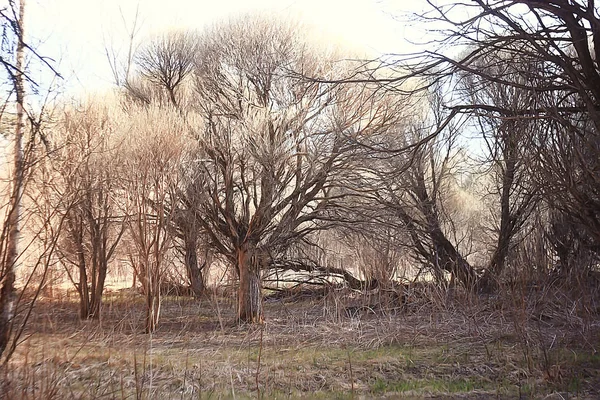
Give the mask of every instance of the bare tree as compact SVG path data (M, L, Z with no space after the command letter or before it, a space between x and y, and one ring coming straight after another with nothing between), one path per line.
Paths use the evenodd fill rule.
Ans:
M598 192L599 185L597 172L600 119L600 72L597 52L600 47L600 18L594 1L564 0L537 1L521 0L472 0L455 8L453 3L437 4L429 0L430 11L420 17L443 25L445 36L427 44L430 48L414 63L415 58L407 59L405 66L412 72L401 77L383 80L385 84L394 85L412 76L429 76L428 82L443 82L468 74L478 77L480 91L485 85L498 85L511 89L520 89L532 99L517 109L512 105L472 102L472 98L456 96L446 105L459 113L485 112L502 120L536 120L536 139L531 141L532 152L541 155L535 162L538 173L534 176L542 185L545 199L575 219L595 241L600 240ZM498 66L506 60L511 63L511 72ZM503 58L494 57L500 51ZM461 53L457 48L467 49Z
M597 240L600 232L598 198L598 144L600 85L600 71L596 53L600 45L600 21L594 1L553 0L549 1L509 0L472 0L458 5L453 2L436 2L427 0L430 10L416 17L423 21L436 24L436 31L421 53L395 56L377 63L365 63L364 67L371 75L364 76L354 74L343 81L349 83L378 82L383 89L417 94L426 92L435 87L450 88L456 87L457 80L476 77L479 92L487 90L487 86L496 86L489 91L522 91L522 99L530 99L517 106L501 101L491 105L488 97L474 98L462 91L449 91L441 107L448 111L443 121L444 125L464 114L484 115L497 119L500 130L521 129L535 119L535 135L525 143L531 147L531 153L540 155L531 159L527 166L533 180L537 182L546 201L568 215ZM505 159L501 211L500 235L488 271L481 283L490 282L490 276L502 269L508 246L534 204L511 171L517 167L514 141L514 135L503 144ZM436 130L411 146L418 147L439 135L444 130ZM420 190L421 204L427 204L433 194ZM404 154L406 145L388 150L388 154ZM501 67L508 62L512 63L510 70ZM377 74L382 68L393 73ZM463 277L475 277L470 272ZM507 195L516 189L521 192ZM455 261L461 258L452 256Z
M404 124L397 127L395 134L389 136L374 155L371 167L374 175L378 177L376 181L377 188L373 196L384 208L383 215L393 216L392 222L396 229L402 229L409 240L408 245L414 257L431 272L438 282L446 282L446 273L455 278L470 291L477 280L477 274L461 251L457 244L452 242L450 234L454 227L453 221L447 213L444 206L444 196L448 196L456 167L457 157L456 142L461 123L449 118L441 105L442 97L439 91L435 91L415 105L423 111L405 119Z
M177 203L170 205L172 216L172 230L176 239L175 245L183 255L190 287L194 297L200 297L204 294L206 287L203 272L210 263L212 251L207 241L207 237L202 227L198 211L202 208L204 185L203 174L198 172L198 164L196 146L190 146L192 150L186 152L179 169L180 178L177 190Z
M26 109L25 95L29 87L36 86L35 82L27 72L26 53L32 55L31 59L40 63L54 74L60 76L46 58L42 57L25 42L25 0L11 0L0 7L0 23L2 28L0 50L0 65L5 75L4 83L8 86L7 95L4 103L0 108L0 121L3 126L11 127L6 131L15 133L9 137L12 148L12 161L10 169L10 186L7 204L4 208L5 214L0 235L0 357L4 353L6 361L14 351L37 296L34 296L30 302L20 328L13 338L9 350L5 353L10 341L17 304L22 300L22 293L18 297L15 288L16 272L24 254L20 244L23 215L22 203L27 183L31 177L37 154L37 145L43 137L41 129L44 111L37 116ZM52 252L53 247L49 246L35 265L40 265L42 258Z
M56 254L61 232L65 224L65 218L62 209L63 203L56 198L55 181L56 176L53 172L46 147L33 146L30 140L24 155L26 164L35 163L36 167L28 169L25 181L23 205L21 218L23 222L21 232L19 260L20 261L17 278L19 282L18 289L15 294L15 314L6 327L9 333L9 340L3 354L6 365L16 350L18 345L24 342L23 336L26 331L30 317L34 314L37 301L42 294L47 294L51 289L54 282L52 278L57 269L57 259ZM42 122L47 123L40 118L38 126L42 126ZM64 202L69 200L63 197Z
M177 115L155 108L147 109L139 109L137 115L130 115L134 120L128 131L127 152L124 157L124 169L123 190L127 193L126 210L128 217L129 234L135 247L133 255L135 273L142 284L142 291L146 298L146 318L145 329L148 334L156 330L159 321L161 302L161 284L169 267L167 258L173 239L170 229L173 210L170 205L177 202L178 170L181 161L182 149L185 138L185 132Z
M466 89L472 97L472 104L485 104L502 109L503 113L498 113L493 110L481 110L474 114L486 146L488 161L497 186L495 190L499 198L499 217L496 244L487 267L478 283L479 289L488 291L496 287L500 273L504 270L506 261L514 244L514 238L520 233L539 201L539 197L535 182L531 179L532 169L536 155L532 154L535 132L541 126L535 118L519 118L517 114L519 110L536 108L537 97L530 92L517 87L488 82L477 75L468 74L465 78ZM531 72L524 76L525 67L522 63L516 68L500 54L484 58L487 70L499 76L504 76L525 87L532 70L540 67L536 64L530 64ZM513 109L513 116L508 112Z
M15 61L14 65L2 58L2 64L8 73L13 85L16 98L16 117L13 144L13 168L12 185L7 216L2 230L1 251L2 260L0 275L0 281L3 285L0 289L0 356L4 352L9 340L9 325L14 316L15 298L15 272L19 251L18 247L21 212L21 205L24 185L25 169L23 161L23 141L25 125L24 97L25 93L25 53L24 30L25 1L21 0L18 5L12 2L1 11L3 31L3 43L12 39L7 35L14 34L16 43L15 50Z
M187 78L193 71L198 38L190 32L173 32L150 40L136 51L133 58L133 63L141 77L129 79L126 83L126 88L133 97L146 103L160 99L162 92L174 108L180 108L179 93Z
M332 217L331 210L341 204L343 198L351 195L350 176L357 173L356 158L360 152L355 143L357 137L387 130L396 120L395 105L377 101L381 96L367 89L366 85L331 85L298 79L297 71L317 77L337 73L335 64L302 43L295 34L294 28L260 18L246 18L215 29L206 36L200 46L195 72L197 105L203 120L203 130L198 132L202 156L200 162L205 178L205 188L200 215L202 226L209 236L211 245L230 261L239 280L238 299L238 317L240 321L259 322L263 320L261 285L261 271L290 245L307 237L309 233L336 225L339 221Z
M62 185L56 188L58 192L56 198L63 203L63 211L66 222L58 249L70 278L76 288L80 298L80 319L100 319L102 297L110 262L124 232L125 224L123 216L118 214L117 185L118 180L116 176L119 161L118 152L119 143L116 135L115 115L110 115L110 105L89 104L81 109L66 110L62 120L61 131L55 139L57 148L52 157L56 174L62 179ZM77 276L71 273L71 266L76 266Z
M173 108L179 111L184 122L190 97L187 89L191 86L188 78L193 73L198 37L190 32L172 32L150 40L137 51L133 60L134 73L125 84L127 97L139 104L166 109ZM197 297L202 296L204 289L204 281L202 270L208 260L199 261L198 248L204 242L202 230L197 220L197 203L201 197L198 192L202 190L202 182L195 170L196 164L193 159L197 155L188 152L192 158L180 166L181 186L178 190L178 202L168 205L166 209L169 214L173 233L177 240L173 243L182 252L192 293Z
M141 28L139 2L130 25L128 23L122 9L120 9L120 14L123 24L122 28L126 31L128 38L125 59L123 61L122 46L114 43L112 37L104 38L105 42L105 55L113 76L114 82L117 86L121 86L126 85L130 78L134 55L136 47L136 38Z

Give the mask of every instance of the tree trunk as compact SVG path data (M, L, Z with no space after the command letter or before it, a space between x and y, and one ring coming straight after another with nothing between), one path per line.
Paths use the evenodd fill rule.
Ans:
M246 246L242 246L237 252L237 267L239 274L238 303L238 320L241 322L256 323L260 323L264 322L263 313L262 284L260 274L260 266L253 251L250 251Z
M446 237L440 229L434 229L430 233L431 238L435 249L435 267L439 270L444 270L451 273L454 276L469 290L473 288L476 282L477 276L475 272L469 263Z
M426 230L433 246L433 252L431 261L434 268L434 272L440 280L442 270L449 272L454 276L469 290L473 289L477 277L475 272L471 266L458 250L447 238L442 229L438 214L437 204L435 198L431 198L427 190L425 182L424 173L421 171L417 178L415 190L420 202L418 206L425 217L426 223Z
M159 292L151 288L146 295L146 312L145 333L154 333L158 325L159 316L160 312L161 301L161 297Z
M100 318L101 312L101 308L103 292L104 287L106 278L108 265L104 259L97 268L98 276L95 282L95 286L92 290L91 302L90 307L90 313L89 318L97 320Z
M80 319L83 320L88 319L90 315L90 310L89 289L87 279L87 274L85 257L82 250L78 251L79 265L79 284L78 289L80 300Z
M495 291L499 287L498 277L503 269L509 252L509 248L512 237L512 234L502 228L501 229L496 248L493 254L489 265L480 279L477 285L478 287L478 291L485 293L490 293Z
M14 286L15 278L15 272L11 265L8 270L4 275L1 289L0 290L0 357L8 345L10 338L10 327L14 312L15 290Z
M132 278L131 290L132 289L136 289L137 283L137 275L136 271L133 271Z
M201 269L198 264L197 251L197 241L195 235L187 235L184 237L185 245L185 262L193 296L197 298L201 297L204 294L205 288Z
M0 276L2 286L0 290L0 357L4 352L10 340L11 325L15 310L15 271L18 258L18 244L20 232L19 226L21 215L21 203L24 181L24 169L22 144L24 127L24 75L23 71L25 67L24 58L25 47L24 42L24 18L25 0L21 0L19 6L19 15L15 32L17 34L16 69L13 83L16 95L16 124L15 129L12 189L9 214L7 220L7 237L6 254Z
M145 333L153 333L156 329L158 325L161 304L160 281L154 272L156 265L148 265L152 263L140 263L140 274L139 278L142 285L142 290L145 297L146 303Z
M515 235L517 223L517 214L526 207L526 203L521 202L518 210L511 212L511 195L514 190L515 175L517 171L517 144L516 137L506 136L502 157L503 156L504 162L502 178L502 191L500 201L501 208L500 219L500 229L495 250L493 254L488 267L478 283L478 291L489 293L495 291L499 285L498 278L500 274L504 269L513 237ZM516 127L510 126L511 132Z

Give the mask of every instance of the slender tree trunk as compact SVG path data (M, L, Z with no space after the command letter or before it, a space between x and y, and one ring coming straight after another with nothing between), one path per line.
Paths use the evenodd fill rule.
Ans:
M68 232L69 236L73 243L73 245L76 249L77 258L78 280L76 287L79 297L79 316L81 320L87 320L90 316L90 289L88 281L88 262L86 259L86 252L83 245L84 237L84 222L78 218L76 213L69 214L74 218L69 222ZM77 221L74 220L76 217Z
M101 312L101 308L103 292L104 287L107 273L108 264L106 260L102 260L97 268L98 275L95 281L95 286L92 291L90 310L89 318L97 320L100 318Z
M129 254L129 260L132 270L132 281L131 290L135 290L137 285L138 275L140 269L140 265L137 261L132 254ZM142 280L139 281L142 282Z
M101 305L105 281L107 273L108 264L107 255L106 235L97 219L92 212L92 207L93 201L90 200L87 212L87 218L90 229L90 234L92 245L92 275L89 319L100 320L101 310Z
M2 268L0 295L0 357L8 345L10 337L10 327L15 311L15 288L16 264L19 252L18 245L20 233L21 201L24 182L24 169L22 144L24 129L24 76L23 71L25 67L24 58L25 47L24 42L24 18L25 0L20 0L17 33L17 45L14 84L17 102L16 107L17 112L14 143L13 182L10 204L10 211L7 219L8 229L6 254Z
M508 255L510 243L512 239L512 234L505 228L501 227L499 236L496 248L493 254L489 265L478 283L478 289L480 292L489 293L495 291L498 287L498 277L504 268L506 259Z
M160 314L161 298L159 288L151 288L146 295L146 310L145 333L154 333L158 325L159 315Z
M133 271L132 278L132 280L131 289L135 289L137 285L137 275L136 271Z
M78 252L79 272L79 285L78 290L80 297L80 319L84 320L89 318L90 314L90 308L89 293L88 282L85 257L81 248Z
M510 247L515 231L517 220L511 210L511 194L514 189L515 176L517 169L517 143L515 139L509 137L506 141L503 153L504 162L502 180L502 191L500 201L501 208L500 217L500 229L495 250L493 254L488 267L478 283L478 290L482 292L494 292L498 287L498 277L504 269L506 260L508 256Z
M237 266L239 273L238 304L238 319L240 322L257 323L262 323L264 319L263 317L262 284L260 274L260 266L256 259L255 254L244 245L237 252Z

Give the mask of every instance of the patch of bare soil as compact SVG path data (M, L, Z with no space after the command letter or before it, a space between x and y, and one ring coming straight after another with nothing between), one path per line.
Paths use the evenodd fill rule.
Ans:
M158 331L151 335L143 334L144 311L142 298L128 290L107 294L101 321L79 322L75 299L43 299L28 326L24 341L11 361L1 372L0 399L60 399L69 398L96 399L195 398L305 398L600 398L600 320L594 298L580 296L573 300L566 294L539 294L532 290L506 293L498 297L467 297L455 291L434 292L425 289L411 292L400 301L386 301L382 298L344 290L333 291L317 296L277 296L265 301L266 324L260 326L236 325L232 300L219 295L199 300L177 297L165 298Z

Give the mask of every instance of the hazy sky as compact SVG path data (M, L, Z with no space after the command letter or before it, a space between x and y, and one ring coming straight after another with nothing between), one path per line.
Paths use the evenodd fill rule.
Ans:
M139 9L139 23L141 28L137 36L138 40L153 34L175 28L201 29L214 23L242 13L253 12L264 12L296 18L316 28L319 36L329 44L338 43L342 47L373 57L385 52L400 52L407 48L403 40L409 29L406 24L394 20L393 15L398 15L400 7L417 7L421 0L406 1L401 0L285 0L114 0L29 0L27 4L27 34L42 54L54 58L70 90L87 91L109 86L112 79L104 48L109 47L125 54L128 43L127 35L135 18L136 9Z

